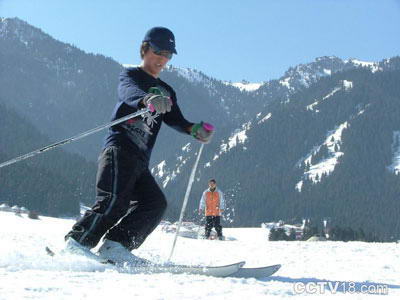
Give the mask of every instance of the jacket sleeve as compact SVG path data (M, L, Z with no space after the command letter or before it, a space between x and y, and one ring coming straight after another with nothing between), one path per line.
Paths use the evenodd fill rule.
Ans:
M136 82L129 76L127 71L125 71L120 74L119 80L120 80L118 88L118 96L120 101L135 109L140 109L142 108L139 103L146 95L146 94L143 90L139 88Z
M199 210L204 210L205 208L205 197L206 191L204 191L201 198L199 206Z
M173 104L171 108L171 111L165 114L164 119L163 119L166 124L179 132L187 134L191 134L187 130L188 128L194 124L186 120L183 115L177 103L176 96L174 92L172 96Z
M220 208L221 210L225 210L225 200L223 192L221 190L217 191L219 192Z

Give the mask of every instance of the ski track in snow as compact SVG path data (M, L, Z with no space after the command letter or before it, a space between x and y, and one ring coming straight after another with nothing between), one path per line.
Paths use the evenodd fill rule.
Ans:
M257 266L281 263L282 267L276 274L267 279L215 278L197 275L148 274L122 274L80 257L59 257L52 258L45 254L44 247L48 245L59 250L63 245L63 237L73 224L73 220L42 217L38 220L31 220L24 215L20 217L8 212L0 212L0 299L139 299L279 299L286 298L295 299L309 297L316 299L369 299L377 297L371 294L354 294L339 292L333 294L327 290L324 294L296 294L293 288L296 281L305 284L312 282L353 282L358 286L375 283L389 285L388 295L379 299L400 299L400 245L395 243L327 242L269 242L267 238L268 231L263 228L226 228L223 233L238 240L225 242L179 238L173 258L173 262L214 265L231 263L245 259L248 266ZM143 257L161 261L166 260L170 252L174 235L163 232L158 228L135 253Z

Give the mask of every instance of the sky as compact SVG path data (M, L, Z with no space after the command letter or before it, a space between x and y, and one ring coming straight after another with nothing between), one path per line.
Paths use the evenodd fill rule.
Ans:
M200 1L178 0L114 0L0 0L0 17L17 17L42 30L58 40L71 44L87 52L103 54L123 64L140 64L139 47L145 33L150 27L163 26L170 28L175 34L178 54L170 62L173 66L193 68L217 79L235 82L245 80L252 82L260 82L280 78L289 67L313 61L316 57L334 55L344 59L353 58L368 61L378 61L400 54L400 0L249 0L245 1L233 0L204 0Z

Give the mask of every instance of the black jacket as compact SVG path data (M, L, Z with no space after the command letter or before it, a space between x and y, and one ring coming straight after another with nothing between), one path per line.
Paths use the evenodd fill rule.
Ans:
M181 132L188 134L186 129L193 124L189 122L184 118L178 105L176 95L173 89L159 78L155 78L148 74L139 67L125 69L120 75L120 82L118 88L118 94L119 100L114 109L111 120L115 120L144 108L139 103L148 92L151 87L156 87L161 90L164 95L170 96L173 104L170 112L163 114L149 113L143 116L139 116L114 126L110 128L105 143L105 147L113 145L124 147L128 150L138 152L149 162L151 153L159 131L163 122Z

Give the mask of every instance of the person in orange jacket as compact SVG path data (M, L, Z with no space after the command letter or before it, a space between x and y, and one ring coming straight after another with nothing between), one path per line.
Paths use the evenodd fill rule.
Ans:
M223 240L222 227L220 223L221 215L225 208L225 200L222 191L217 188L216 181L215 179L210 179L208 183L209 188L204 191L201 198L199 208L199 214L205 213L206 218L205 231L205 238L209 239L212 228L214 227L217 233L218 239Z

